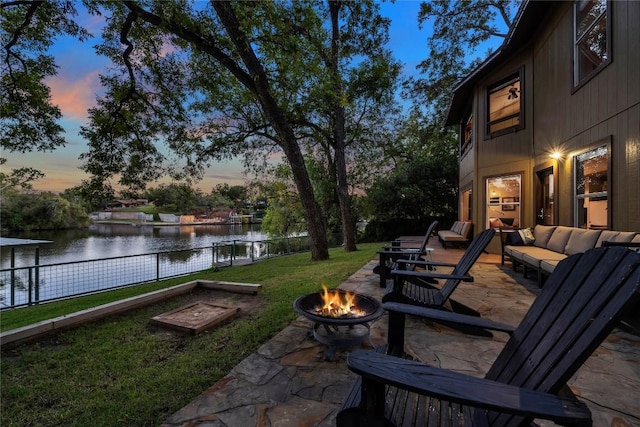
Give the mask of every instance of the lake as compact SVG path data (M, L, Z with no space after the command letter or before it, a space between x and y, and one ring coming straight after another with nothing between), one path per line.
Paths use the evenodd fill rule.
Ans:
M186 226L133 226L129 224L107 224L99 223L85 229L73 230L45 231L11 234L5 237L11 237L53 241L54 243L40 246L40 264L48 264L96 259L128 255L133 255L211 246L216 242L237 240L254 241L264 240L268 238L262 233L260 224L206 225ZM34 249L15 249L17 267L34 265ZM0 259L1 268L10 268L10 250L3 250Z
M212 249L214 243L229 242L254 242L266 240L267 236L260 231L260 224L156 226L96 223L88 229L23 233L6 237L53 241L40 247L38 268L23 268L33 266L35 262L35 248L15 248L15 275L11 269L11 250L2 249L0 281L0 306L14 306L101 291L131 284L147 282L203 270L209 268L220 260L220 254ZM235 246L243 252L235 254L241 258L260 257L267 247L261 243ZM223 260L229 260L228 245L226 255L222 254Z

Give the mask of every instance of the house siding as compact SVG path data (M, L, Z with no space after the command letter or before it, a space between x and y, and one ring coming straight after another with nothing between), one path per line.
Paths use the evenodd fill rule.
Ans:
M557 10L556 17L533 44L533 86L535 93L533 126L535 163L539 164L548 160L549 153L558 148L564 153L564 158L557 163L559 224L573 225L573 156L609 138L611 142L611 163L609 189L610 208L609 217L609 229L640 231L640 177L639 172L640 104L640 79L637 72L640 66L640 2L613 2L610 9L612 21L612 62L583 86L572 94L572 42L573 20L572 4L568 2Z
M474 80L471 100L474 117L474 148L460 160L460 187L473 183L473 214L476 233L482 231L487 225L485 178L492 176L522 172L522 226L535 225L535 172L552 164L556 179L557 220L559 225L573 225L574 219L573 156L602 143L611 143L608 188L609 207L608 216L608 229L640 232L640 113L640 36L640 2L614 2L610 3L612 62L578 89L573 89L573 2L558 2L548 10L526 45L522 46L513 53L492 60L482 76ZM494 138L486 138L487 86L523 68L524 129ZM550 154L558 149L563 155L559 160L550 160ZM489 249L494 249L500 245L492 244Z

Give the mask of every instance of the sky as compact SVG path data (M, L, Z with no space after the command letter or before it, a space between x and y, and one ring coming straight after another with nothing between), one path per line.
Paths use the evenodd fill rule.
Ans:
M63 118L60 123L65 130L68 144L51 152L35 152L23 154L3 152L0 156L9 159L2 169L11 169L21 167L33 167L44 172L46 177L33 183L34 189L57 192L79 185L83 179L90 178L80 168L81 162L78 158L80 154L88 150L87 142L79 135L80 127L87 122L87 110L96 103L96 94L100 93L99 74L105 70L106 60L95 55L93 51L94 39L81 44L73 39L63 39L56 44L52 52L56 57L59 67L58 74L49 81L53 103L58 105L62 110ZM416 65L426 58L426 41L430 33L429 28L419 29L417 18L420 2L412 0L398 0L394 3L387 2L381 3L381 14L391 19L389 48L397 59L404 64L403 77L417 74ZM207 193L219 183L227 183L231 185L245 185L245 179L240 159L213 164L206 171L204 179L193 185ZM87 29L95 35L99 35L100 22L97 18L85 15Z

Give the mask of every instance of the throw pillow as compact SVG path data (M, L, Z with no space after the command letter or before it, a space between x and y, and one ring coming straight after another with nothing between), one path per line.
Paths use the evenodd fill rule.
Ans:
M530 245L534 243L535 242L535 238L531 229L530 228L526 228L524 229L518 230L518 234L519 234L522 240L525 245Z
M505 242L505 245L516 246L521 246L525 244L519 232L512 232L507 234Z
M498 218L489 218L490 228L498 228L503 226L504 225L502 221Z

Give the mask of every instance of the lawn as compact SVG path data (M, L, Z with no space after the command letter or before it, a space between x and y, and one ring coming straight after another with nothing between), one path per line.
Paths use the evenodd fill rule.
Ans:
M3 348L1 357L0 422L1 426L157 426L225 375L238 363L297 317L292 307L295 297L321 289L322 283L333 289L374 257L381 243L360 244L357 252L346 253L340 248L331 250L331 260L311 263L308 253L275 258L253 264L200 273L186 277L92 296L0 313L3 330L9 329L119 299L196 279L203 279L258 283L263 285L260 295L267 302L254 315L241 317L217 329L194 336L172 334L170 340L148 324L149 318L180 306L180 298L104 319L30 343L11 348Z

